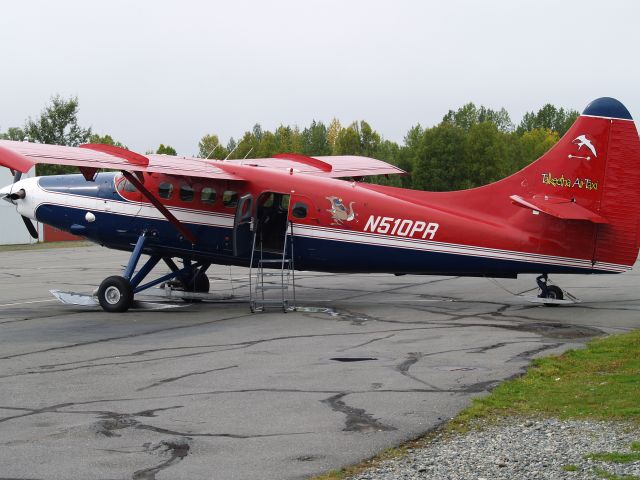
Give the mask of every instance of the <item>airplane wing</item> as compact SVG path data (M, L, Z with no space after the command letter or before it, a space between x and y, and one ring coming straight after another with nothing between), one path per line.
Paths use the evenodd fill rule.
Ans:
M88 144L81 147L72 147L0 140L0 164L11 169L26 172L35 164L53 164L79 167L84 174L86 170L95 172L96 169L110 169L147 172L231 180L246 180L236 174L230 173L218 167L214 163L197 158L160 155L141 155L122 148L97 144Z
M347 155L341 156L325 156L311 157L299 154L283 153L270 158L247 159L241 160L227 160L226 163L232 163L288 170L292 169L296 172L334 178L355 177L396 174L407 175L402 169L383 161L367 157Z
M524 198L518 195L511 195L510 198L513 202L523 207L528 208L534 211L539 211L551 216L565 220L578 220L587 221L598 224L605 224L610 222L607 219L588 209L583 207L568 199L553 197L536 195L530 198Z
M219 166L220 160L205 160L200 158L171 156L154 154L142 155L122 148L98 144L90 144L74 147L0 140L0 165L24 172L28 171L33 165L41 163L76 166L88 177L97 169L112 169L233 180L247 180L239 175L229 172ZM292 169L299 173L335 178L360 177L373 175L406 174L404 171L384 161L362 156L329 156L311 157L303 155L285 153L269 158L234 160L225 160L225 164L251 165L286 170Z

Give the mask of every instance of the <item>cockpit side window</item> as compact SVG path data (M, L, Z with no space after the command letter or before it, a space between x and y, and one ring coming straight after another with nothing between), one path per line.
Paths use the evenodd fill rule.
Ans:
M126 192L133 193L138 192L137 188L129 181L123 178L124 179L121 179L117 185L117 190L120 192Z

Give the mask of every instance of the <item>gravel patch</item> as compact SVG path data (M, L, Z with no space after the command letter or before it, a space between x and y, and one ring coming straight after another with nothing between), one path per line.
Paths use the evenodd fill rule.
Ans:
M439 434L424 448L409 449L407 456L396 460L385 461L374 468L351 478L353 480L394 480L427 479L450 480L494 480L499 479L522 480L596 479L609 478L602 471L612 475L640 477L640 461L624 464L619 464L585 459L586 454L604 452L631 452L631 443L640 441L640 429L628 424L591 421L562 421L554 419L532 421L510 419L499 425L485 427L481 430L454 436ZM562 467L576 469L575 471L565 471Z

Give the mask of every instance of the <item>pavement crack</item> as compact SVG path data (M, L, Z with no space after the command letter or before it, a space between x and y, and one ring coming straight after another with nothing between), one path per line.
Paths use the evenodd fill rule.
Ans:
M382 337L375 338L370 340L353 346L347 347L340 349L336 350L339 352L343 352L365 346L381 340L384 340L392 337L396 335L392 333L392 334L387 335Z
M205 322L192 323L187 325L181 325L165 328L161 328L153 330L125 335L103 338L95 340L48 348L40 350L13 354L0 357L0 360L4 360L32 355L42 353L46 353L73 348L105 343L113 341L135 338L144 336L190 328L208 325L221 322L250 316L252 314L241 314Z
M411 374L409 372L410 367L417 363L421 359L426 355L420 352L419 352L409 352L406 359L395 367L396 370L403 375L417 382L432 388L434 389L438 389L438 387L430 383L418 378Z
M197 372L193 372L182 375L161 380L147 386L136 389L136 391L142 391L179 380L189 377L193 376L202 375L209 373L218 371L222 371L238 367L238 365L234 365L230 366L201 371Z
M329 405L332 410L346 415L345 426L342 431L350 431L364 433L370 432L389 431L398 430L394 427L385 425L374 418L363 409L353 407L346 405L342 399L348 394L345 391L320 401L323 403Z

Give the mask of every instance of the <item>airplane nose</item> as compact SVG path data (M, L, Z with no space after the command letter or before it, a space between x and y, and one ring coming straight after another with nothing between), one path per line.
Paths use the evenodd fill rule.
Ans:
M0 198L1 198L11 203L14 203L10 197L12 190L13 184L10 184L0 189Z
M29 178L20 180L12 185L3 188L0 192L1 197L17 206L17 210L19 214L35 220L35 210L38 203L37 178Z

